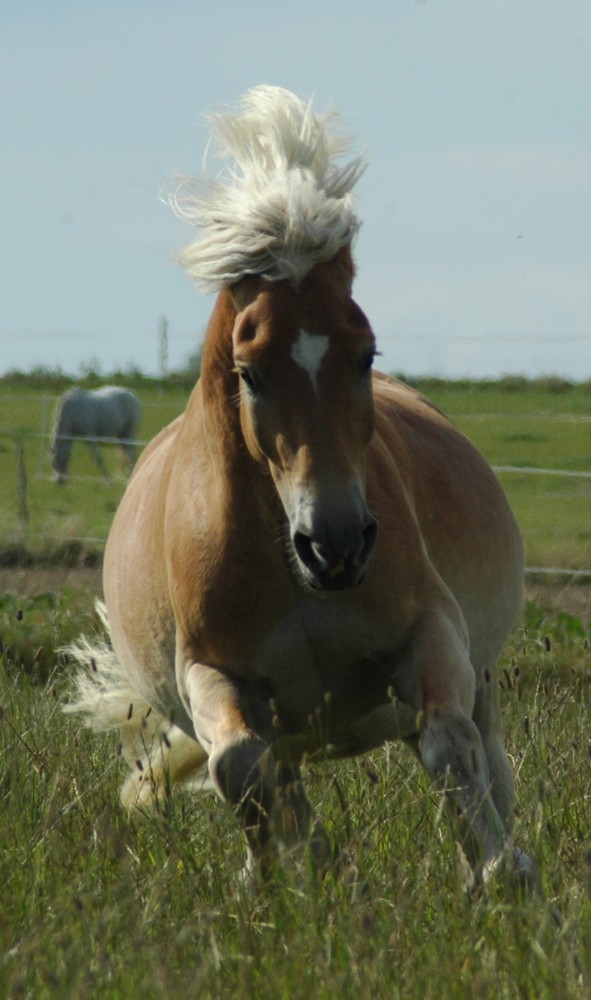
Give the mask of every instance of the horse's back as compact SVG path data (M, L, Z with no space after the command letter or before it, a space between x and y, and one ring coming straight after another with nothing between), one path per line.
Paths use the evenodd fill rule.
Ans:
M68 433L83 436L94 435L106 437L115 436L134 437L141 417L141 404L139 398L132 390L117 386L104 386L94 390L89 390L75 387L64 393L57 407L54 430L55 433Z
M94 408L97 421L104 430L106 437L110 434L133 438L141 417L141 403L136 393L126 387L116 386L103 386L88 394L88 406Z

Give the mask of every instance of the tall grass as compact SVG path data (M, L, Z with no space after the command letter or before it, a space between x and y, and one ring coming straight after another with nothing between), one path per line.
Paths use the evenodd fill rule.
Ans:
M515 767L519 807L515 838L539 859L544 896L525 897L502 876L487 896L469 900L462 889L451 836L437 795L405 749L392 745L359 761L323 767L306 775L310 797L350 862L344 869L317 882L302 858L285 858L265 890L246 891L239 880L244 845L231 814L213 799L175 795L155 814L130 821L117 804L119 769L116 743L78 730L75 721L60 712L68 665L58 665L43 685L4 653L0 683L0 996L42 998L244 998L395 998L433 1000L473 997L554 1000L591 995L591 658L588 629L566 614L545 617L533 607L515 632L503 660L503 708L508 747Z

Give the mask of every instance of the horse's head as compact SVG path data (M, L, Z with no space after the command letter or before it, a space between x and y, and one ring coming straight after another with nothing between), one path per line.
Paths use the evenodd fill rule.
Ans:
M52 478L55 483L60 485L66 483L68 476L67 474L71 449L71 441L66 437L61 436L59 432L59 428L56 422L52 436L50 447L51 458Z
M51 456L52 478L55 483L59 485L63 484L68 480L67 472L69 461L71 446L71 442L65 438L54 435L50 448Z
M213 132L221 156L233 161L229 171L201 192L189 179L181 180L172 200L178 214L201 228L201 237L185 249L179 259L204 290L231 291L237 315L233 332L233 363L241 378L240 415L243 435L251 455L268 466L287 517L289 545L298 579L317 590L335 590L354 586L362 581L378 529L365 501L365 451L373 429L373 408L370 371L375 341L365 317L351 299L352 268L350 247L358 228L351 192L365 165L362 156L340 162L350 145L333 114L316 115L310 105L281 88L259 87L248 92L236 110L226 109L213 118Z
M80 389L74 388L64 393L57 405L54 416L50 448L51 457L52 479L57 484L64 484L68 477L68 469L72 445L71 434L72 412L80 395Z
M251 456L268 466L287 517L289 547L297 576L304 584L318 590L336 590L355 586L363 580L378 528L365 500L365 451L373 431L373 403L370 373L376 345L366 317L350 297L351 265L348 251L328 263L315 266L296 291L289 283L245 279L232 290L238 313L233 332L233 361L240 380L239 402L242 432Z

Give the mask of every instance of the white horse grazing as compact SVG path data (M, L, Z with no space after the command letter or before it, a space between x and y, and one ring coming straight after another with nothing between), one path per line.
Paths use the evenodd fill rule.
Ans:
M51 447L54 482L61 483L66 481L73 440L82 439L87 441L95 461L104 479L109 477L99 447L98 439L120 442L129 476L133 467L135 455L135 443L141 415L141 404L136 394L127 388L115 386L105 386L95 390L71 389L63 395L57 406L53 426Z
M304 793L300 763L360 754L396 738L406 741L445 796L475 881L485 880L504 862L526 880L535 867L512 843L513 777L502 739L497 658L522 602L523 554L519 530L500 485L483 457L453 425L417 392L371 369L377 345L369 321L351 296L354 273L350 245L358 227L350 192L364 165L358 157L340 166L335 160L347 147L327 116L318 116L290 92L264 86L248 93L237 113L222 113L216 122L223 146L235 159L226 179L198 192L189 185L185 215L203 226L203 238L186 250L183 261L202 286L219 290L203 348L202 372L184 413L160 433L143 452L115 517L105 552L104 589L114 656L90 651L71 710L83 712L92 727L118 729L131 772L122 794L127 806L152 801L176 783L210 784L233 809L244 830L251 856L265 873L272 866L277 842L306 841L319 868L331 862L331 846Z

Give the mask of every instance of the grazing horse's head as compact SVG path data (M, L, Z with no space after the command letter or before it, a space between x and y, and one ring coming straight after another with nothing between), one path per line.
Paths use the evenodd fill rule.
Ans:
M287 536L294 569L302 582L317 590L335 590L355 586L362 581L377 534L376 522L365 501L365 450L373 431L373 407L371 373L376 341L365 316L350 296L351 268L349 251L345 249L330 262L316 265L295 290L288 282L271 283L247 278L234 289L234 299L239 310L233 332L233 362L240 379L240 416L243 435L251 456L268 466L287 517Z
M51 458L51 465L53 473L53 481L57 484L62 485L67 481L69 464L72 445L71 434L71 414L78 391L74 389L65 393L57 405L55 413L50 446Z
M287 517L290 550L299 580L317 590L335 590L357 585L363 578L376 535L376 523L365 504L364 453L374 427L370 370L375 348L368 322L351 298L352 268L350 246L359 225L352 209L351 190L365 167L361 156L339 166L336 162L349 143L330 126L333 116L316 114L289 91L261 86L246 94L237 114L222 111L213 121L222 152L234 159L228 177L210 184L202 195L191 181L181 182L173 201L180 215L203 228L202 238L185 249L180 259L204 290L230 289L238 313L233 332L233 363L241 378L240 413L243 434L251 455L268 464Z
M67 470L71 448L71 442L65 438L57 436L53 440L50 449L52 457L51 462L53 473L53 480L56 484L61 485L67 481Z

